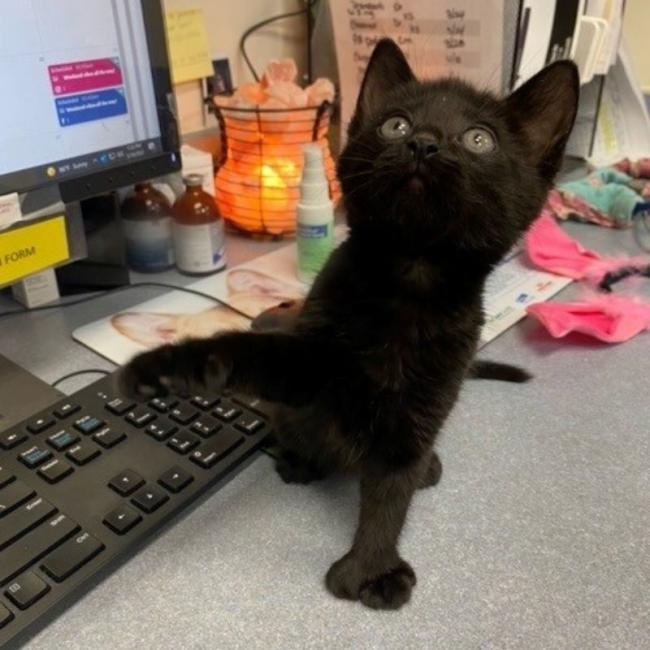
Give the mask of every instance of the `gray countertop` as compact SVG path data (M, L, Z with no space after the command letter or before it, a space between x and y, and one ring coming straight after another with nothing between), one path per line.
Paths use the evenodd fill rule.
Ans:
M535 374L534 381L521 386L492 382L469 381L438 442L445 473L439 486L417 493L402 540L403 556L414 564L419 579L410 604L398 612L379 613L330 597L322 583L329 564L348 549L355 526L358 495L355 481L334 479L310 486L287 486L276 476L270 458L261 456L147 546L29 642L29 649L206 649L405 648L453 650L550 649L641 649L650 647L650 334L643 334L623 345L609 346L574 337L560 342L551 339L529 318L486 346L481 356L523 365ZM15 317L1 322L0 352L49 382L74 369L113 366L70 339L73 328L157 295L159 291L135 289L76 307ZM630 233L570 223L568 230L592 249L618 253L639 253ZM230 248L233 263L267 251L273 245L240 240ZM91 380L87 376L62 387L70 392ZM578 296L581 289L573 284L558 299ZM166 281L188 282L176 274L167 274ZM650 281L638 285L650 297ZM0 312L11 304L2 296Z

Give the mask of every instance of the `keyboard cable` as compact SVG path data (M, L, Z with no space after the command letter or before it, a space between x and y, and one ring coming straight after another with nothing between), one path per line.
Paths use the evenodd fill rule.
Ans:
M55 388L60 384L69 379L79 376L87 374L100 374L106 376L110 375L113 371L102 369L84 369L73 372L67 374L57 379L51 383L51 387Z
M32 308L26 308L0 312L0 319L15 315L56 309L74 306L95 300L105 296L112 295L129 290L133 288L164 288L183 292L210 300L224 306L248 320L252 320L248 315L226 303L226 302L207 293L186 287L170 284L158 282L140 282L112 289L76 300L48 305Z

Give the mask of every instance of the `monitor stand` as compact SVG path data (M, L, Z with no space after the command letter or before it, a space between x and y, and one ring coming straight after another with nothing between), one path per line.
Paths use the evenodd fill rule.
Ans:
M87 249L87 258L60 267L56 271L60 291L62 295L91 291L110 289L130 284L130 279L125 254L119 219L119 205L117 193L112 192L66 205L68 212L76 211L80 212Z
M52 214L58 211L65 212L68 240L71 256L75 261L55 269L59 288L61 295L108 289L128 285L130 281L119 218L119 203L117 193L111 192L93 197L79 202L62 203L58 186L54 185L29 192L21 196L21 211L30 217Z

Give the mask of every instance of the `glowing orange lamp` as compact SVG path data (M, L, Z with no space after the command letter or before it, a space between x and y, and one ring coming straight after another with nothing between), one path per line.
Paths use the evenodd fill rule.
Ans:
M295 219L303 161L302 146L316 141L323 149L323 154L332 200L339 199L340 193L334 164L326 137L330 122L331 105L328 101L320 105L301 108L236 108L219 104L219 97L214 97L220 127L222 144L222 160L215 178L216 200L221 214L228 223L241 231L278 237L294 233L296 228Z

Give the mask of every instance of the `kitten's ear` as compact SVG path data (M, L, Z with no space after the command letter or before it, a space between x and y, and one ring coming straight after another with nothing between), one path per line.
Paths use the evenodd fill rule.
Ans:
M572 61L558 61L541 70L506 99L506 107L509 117L513 118L525 137L530 163L537 167L550 180L559 169L564 149L575 120L579 97L579 76L577 67Z
M369 61L361 87L354 116L350 126L351 131L358 127L365 117L378 107L383 105L386 95L397 86L416 79L402 51L394 41L388 38L384 38L377 43Z

